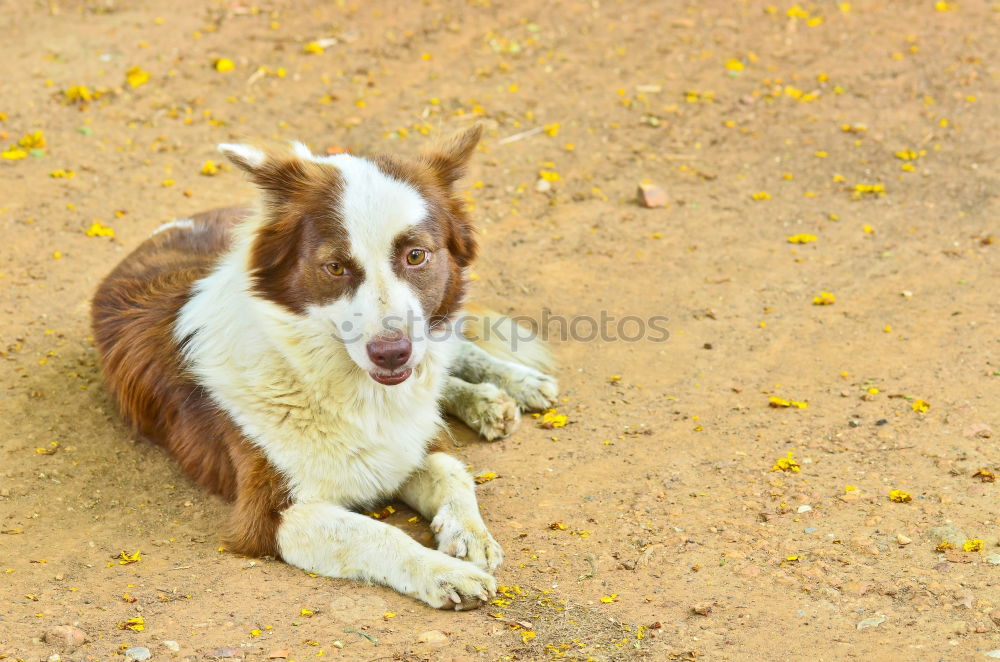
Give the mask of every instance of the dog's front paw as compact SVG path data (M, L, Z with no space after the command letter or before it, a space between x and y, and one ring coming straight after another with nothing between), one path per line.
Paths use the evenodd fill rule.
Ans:
M420 567L412 595L435 608L460 611L478 608L496 595L496 581L491 575L472 564L428 549L429 557Z
M516 429L520 422L520 411L517 403L510 395L491 383L474 384L474 392L463 418L467 424L478 432L486 441L492 441L506 437Z
M537 370L522 366L518 371L506 378L502 384L502 389L511 396L523 410L532 411L547 409L555 405L559 392L557 380Z
M500 566L503 558L503 550L489 532L478 513L462 514L461 510L446 502L439 510L430 525L438 542L438 550L451 556L470 562L479 567L492 573Z

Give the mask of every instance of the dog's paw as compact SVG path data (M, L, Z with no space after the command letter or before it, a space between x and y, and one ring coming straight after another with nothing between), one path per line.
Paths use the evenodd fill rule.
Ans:
M474 609L486 603L496 595L496 582L493 576L472 564L428 549L430 558L420 566L411 595L435 608L460 611Z
M520 422L520 411L517 402L503 390L490 383L475 384L473 393L464 412L463 420L486 440L492 441L506 437L516 429Z
M503 380L502 387L517 403L521 409L528 411L534 411L546 409L555 406L559 391L557 380L535 369L521 366L520 369Z
M460 509L447 502L438 511L430 526L438 542L438 550L446 554L472 563L478 567L492 573L500 566L503 558L503 552L501 547L490 534L478 513L463 515Z

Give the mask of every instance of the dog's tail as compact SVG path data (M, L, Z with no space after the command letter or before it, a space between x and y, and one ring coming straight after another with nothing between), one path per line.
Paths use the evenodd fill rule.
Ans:
M461 315L462 326L461 331L466 338L494 357L522 364L545 373L552 373L556 364L550 348L537 329L531 329L508 317L482 306L467 303Z

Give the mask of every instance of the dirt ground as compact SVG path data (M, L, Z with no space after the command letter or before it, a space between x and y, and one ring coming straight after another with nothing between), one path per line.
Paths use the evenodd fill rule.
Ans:
M198 2L0 0L5 63L0 81L0 150L0 184L0 421L0 658L43 661L59 649L39 639L54 625L76 624L89 641L62 659L107 660L139 645L160 661L223 654L259 661L275 650L291 659L401 660L979 660L1000 647L1000 484L986 480L1000 469L1000 305L1000 176L1000 3L985 0L803 3L629 1L503 2L497 0ZM529 417L507 441L488 445L455 423L453 444L474 471L498 474L478 489L484 517L506 552L500 602L472 613L436 612L386 589L311 576L274 560L241 558L218 548L226 504L196 488L161 450L129 437L101 384L88 322L89 299L101 276L163 221L252 196L238 172L219 166L216 142L302 140L313 147L410 153L475 120L488 131L463 188L481 228L482 256L475 270L474 297L493 308L533 318L668 317L669 340L624 341L613 322L603 338L556 337L566 427L545 430ZM644 180L663 187L669 205L649 210L636 204L636 186ZM426 525L401 508L386 519L428 541Z

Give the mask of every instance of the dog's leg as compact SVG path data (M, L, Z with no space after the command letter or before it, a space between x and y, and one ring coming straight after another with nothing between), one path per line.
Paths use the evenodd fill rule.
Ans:
M428 455L422 468L412 474L400 490L399 495L405 502L430 521L438 543L438 550L452 556L463 559L491 572L495 571L501 563L503 555L502 549L489 532L481 517L475 495L475 486L472 478L460 461L444 453L436 452Z
M555 379L535 369L510 361L496 358L470 341L459 342L459 348L450 368L454 375L468 382L480 384L488 382L499 387L513 398L523 410L539 410L554 406L558 393L558 384Z
M487 440L492 441L505 437L516 428L520 420L520 412L518 405L512 397L495 385L487 382L476 384L470 383L456 377L449 376L442 395L442 403L446 412L460 419Z
M476 608L495 595L496 583L492 576L473 564L423 546L399 529L329 503L296 503L284 511L277 535L277 541L281 556L286 562L310 572L332 577L368 581L384 585L435 607L460 610Z

